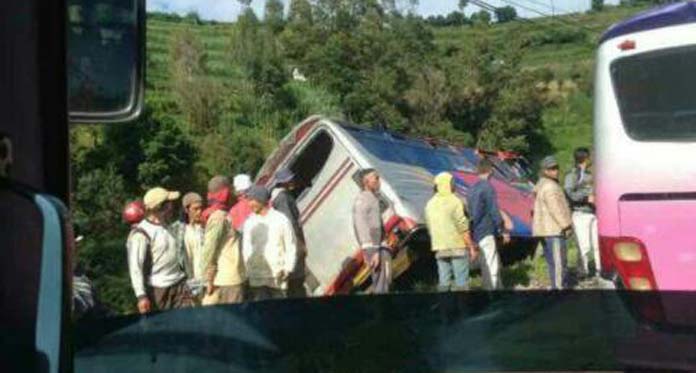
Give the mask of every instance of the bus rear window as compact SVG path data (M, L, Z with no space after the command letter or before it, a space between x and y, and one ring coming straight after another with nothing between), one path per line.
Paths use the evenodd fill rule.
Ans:
M696 45L645 53L619 59L611 64L611 73L619 107L625 129L630 137L638 141L696 141L696 58Z

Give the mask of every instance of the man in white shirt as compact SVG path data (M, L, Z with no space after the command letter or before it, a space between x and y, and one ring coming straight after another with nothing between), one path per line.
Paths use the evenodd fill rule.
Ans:
M189 279L188 283L194 296L198 297L202 293L205 282L205 272L200 263L205 232L202 222L203 199L198 193L192 192L188 192L182 199L182 204L186 217L183 235L184 247L186 255L186 272Z
M186 275L178 260L178 244L174 235L168 230L167 225L173 214L173 201L179 198L179 192L170 191L157 186L146 193L143 200L146 210L146 217L132 229L127 242L129 268L131 283L138 301L136 306L141 314L149 312L154 309L169 309L190 306L192 303L190 293L185 283Z
M254 186L250 187L246 194L249 200L253 213L244 223L242 249L250 287L250 300L276 299L285 297L287 288L288 277L295 267L297 256L297 246L292 224L283 214L268 206L270 194L263 186Z

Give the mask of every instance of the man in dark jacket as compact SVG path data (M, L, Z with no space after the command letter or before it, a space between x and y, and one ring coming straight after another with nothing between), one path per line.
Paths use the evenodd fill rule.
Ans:
M509 234L504 228L504 222L498 206L496 193L489 180L493 170L493 165L488 159L482 158L476 168L480 179L468 192L468 204L474 242L477 242L483 254L480 259L484 289L493 290L502 288L502 282L499 275L500 263L496 242L496 237L502 235L505 243L509 242Z
M272 207L286 216L291 223L297 240L297 259L295 269L289 274L287 294L288 297L305 297L306 293L304 284L305 280L305 262L307 253L306 242L300 220L300 213L295 198L292 194L295 176L291 170L285 168L278 171L275 176L275 182L271 194L271 201Z
M599 274L599 254L596 219L594 212L594 201L593 180L590 168L591 160L589 149L580 147L574 151L575 167L565 175L564 188L571 205L573 226L578 246L578 268L580 276L584 277L589 274L589 263L590 253L592 252L595 262L595 274Z

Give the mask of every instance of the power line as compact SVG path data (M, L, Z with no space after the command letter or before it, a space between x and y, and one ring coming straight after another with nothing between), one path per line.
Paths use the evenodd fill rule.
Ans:
M469 2L478 7L484 10L491 12L492 12L494 15L499 8L483 0L470 0ZM536 23L530 19L522 17L518 17L515 19L525 21L527 22Z
M564 18L560 18L554 17L537 9L522 5L514 1L510 0L499 0L509 5L518 7L525 10L529 11L541 16L550 18L556 21L567 25L581 28L587 31L592 31L592 30L581 24L576 20L572 20L575 22L569 22Z
M526 1L537 5L542 6L552 11L552 16L555 16L555 11L559 11L562 13L571 13L571 12L553 5L551 5L542 1L536 0L526 0ZM552 4L553 4L553 0L551 0Z
M470 4L471 3L480 8L494 13L497 8L493 6L482 1L474 0L470 0Z
M583 29L583 30L592 32L592 30L588 28L581 24L567 22L565 19L551 16L536 9L525 7L527 6L521 6L513 1L509 0L500 0L509 5L516 6L533 12L541 16L550 18L552 20L565 25L573 27L577 27ZM495 13L499 7L493 5L487 2L487 0L470 0L470 3L484 10ZM529 18L518 17L515 19L541 26L552 27L548 23L546 24L539 23Z

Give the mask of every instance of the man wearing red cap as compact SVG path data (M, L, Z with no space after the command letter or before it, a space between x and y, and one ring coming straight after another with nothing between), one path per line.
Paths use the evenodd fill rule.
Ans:
M205 269L206 279L206 294L203 300L203 305L209 305L223 303L238 303L244 301L245 297L244 291L246 278L246 272L241 257L240 236L231 226L230 222L227 218L227 210L231 203L232 196L229 179L224 176L214 176L208 184L208 201L209 207L202 213L205 221L205 234L203 248L200 261L200 267Z

